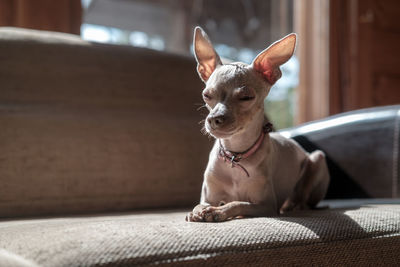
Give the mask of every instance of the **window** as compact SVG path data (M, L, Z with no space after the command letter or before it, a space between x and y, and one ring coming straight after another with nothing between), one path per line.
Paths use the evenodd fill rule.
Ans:
M195 0L191 1L177 0L153 0L149 1L137 0L81 0L85 9L82 28L81 30L83 39L99 42L147 47L153 49L188 55L192 53L192 42L193 28L197 25L202 26L210 37L219 55L227 60L251 63L255 56L273 42L293 31L293 0ZM299 63L295 55L289 62L282 66L283 76L273 87L265 102L266 113L277 129L288 127L294 125L294 118L296 93L295 89L298 84Z

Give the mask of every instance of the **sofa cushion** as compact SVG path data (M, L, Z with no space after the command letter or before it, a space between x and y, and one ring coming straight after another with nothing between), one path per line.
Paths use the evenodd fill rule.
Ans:
M222 223L193 223L185 222L185 212L176 211L142 212L143 213L71 217L65 218L12 220L0 222L0 247L28 261L44 266L63 266L116 265L121 266L155 264L209 265L224 266L237 266L251 263L263 266L270 264L330 266L337 264L344 265L393 265L400 262L400 203L388 205L380 204L320 210L295 212L287 215L274 218L253 218L234 220Z
M200 133L201 127L198 123L202 118L198 108L202 102L201 95L202 84L196 72L195 59L141 48L91 43L85 42L78 37L65 34L10 28L0 28L0 78L1 82L0 97L0 180L0 217L115 211L120 211L143 208L186 207L194 205L199 199L202 177L212 142Z

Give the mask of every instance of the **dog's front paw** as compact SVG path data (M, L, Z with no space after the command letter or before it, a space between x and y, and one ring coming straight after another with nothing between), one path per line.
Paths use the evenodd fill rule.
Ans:
M226 221L228 218L227 214L224 208L222 207L218 207L211 206L204 208L200 215L204 218L204 221L209 222L219 222Z
M203 217L198 214L193 212L189 212L186 216L186 221L191 222L202 222L204 221Z
M189 212L186 216L186 221L191 222L204 222L205 220L204 216L203 215L203 210L208 207L210 206L208 205L199 204L194 208L192 212Z
M216 207L207 205L197 205L193 210L193 211L188 213L186 217L186 221L191 222L220 222L228 220L229 218L226 211L226 208L223 206Z

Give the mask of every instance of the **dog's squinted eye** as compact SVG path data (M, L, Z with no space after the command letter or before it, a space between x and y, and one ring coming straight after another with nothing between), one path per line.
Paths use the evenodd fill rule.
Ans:
M219 206L224 206L225 204L225 202L224 201L220 201Z
M245 86L239 88L234 91L234 96L240 101L250 101L254 99L255 98L255 94L254 90Z
M249 101L254 99L256 97L248 96L243 96L238 99L241 101Z
M203 98L204 101L208 101L212 100L212 97L209 90L208 89L204 89L202 94Z
M203 93L203 96L204 100L211 100L212 98L209 94L205 93Z

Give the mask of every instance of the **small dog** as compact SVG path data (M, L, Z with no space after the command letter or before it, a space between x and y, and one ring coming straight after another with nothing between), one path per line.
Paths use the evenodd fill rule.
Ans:
M310 154L306 153L295 141L285 138L277 133L269 133L271 127L264 114L264 101L271 87L281 76L280 65L288 61L294 52L296 43L296 34L290 34L270 46L259 54L250 65L242 63L235 63L223 65L206 34L200 27L196 27L194 34L194 50L198 73L205 85L202 95L209 113L205 121L205 131L217 139L210 153L208 164L204 174L200 203L187 216L185 220L199 222L223 221L238 217L253 216L272 216L292 210L312 208L325 196L330 179L323 151L316 151Z

